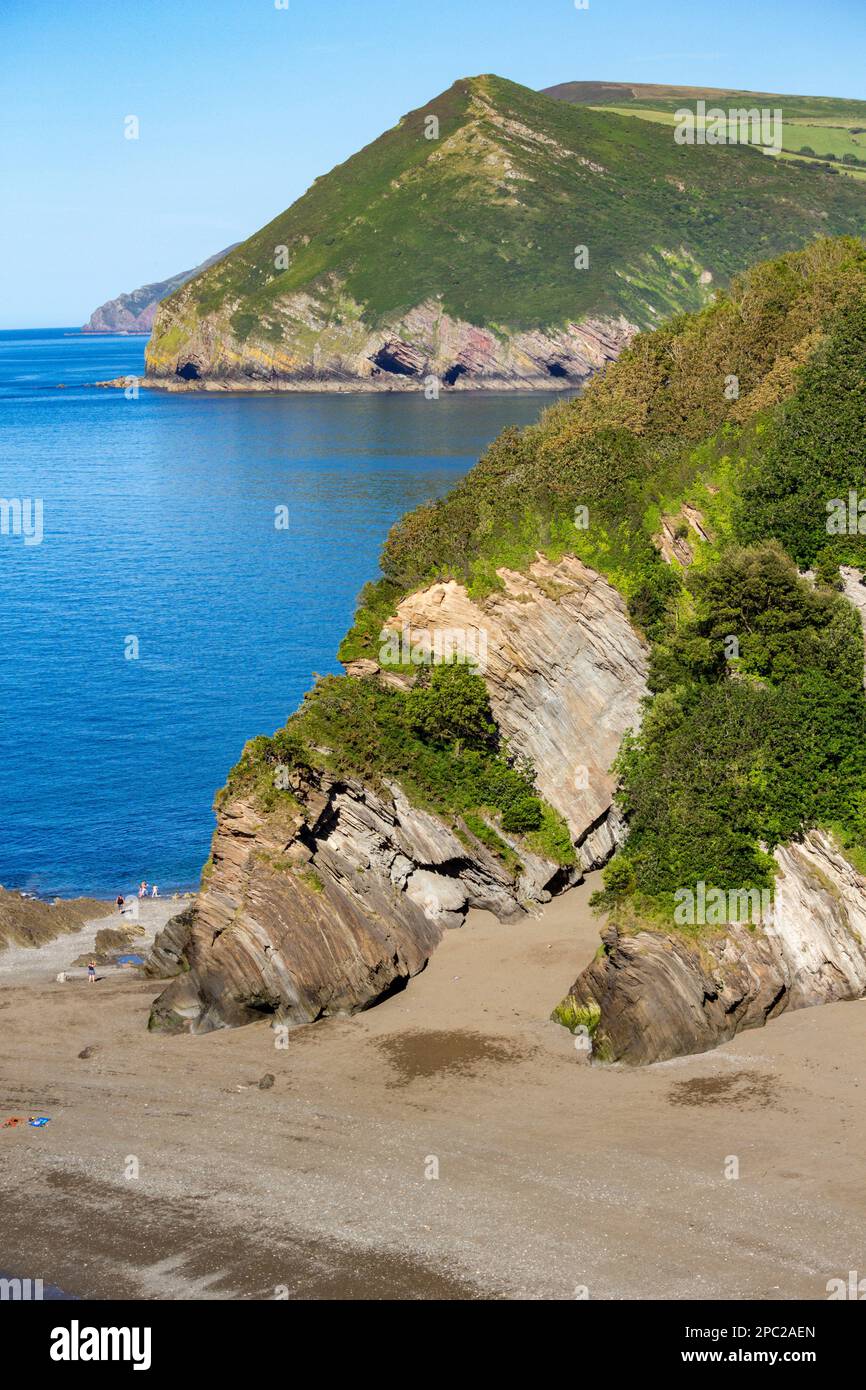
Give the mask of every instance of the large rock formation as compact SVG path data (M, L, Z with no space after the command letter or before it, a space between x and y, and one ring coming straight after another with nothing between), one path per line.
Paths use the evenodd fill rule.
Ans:
M177 975L153 1006L151 1027L199 1031L242 1024L270 1014L289 1024L307 1023L322 1016L362 1009L402 986L423 967L447 927L459 926L469 907L488 908L504 920L522 915L547 899L567 874L520 847L520 868L513 873L463 826L449 827L430 814L411 807L397 786L380 790L318 774L308 780L298 773L291 782L296 803L265 814L248 799L231 800L220 809L207 885L192 910L173 920L156 942L148 970Z
M434 380L438 390L573 390L618 355L637 330L624 316L596 317L507 336L448 314L434 298L372 327L364 321L362 306L353 304L347 314L345 288L329 282L326 293L303 291L287 297L280 306L282 340L275 345L255 335L242 338L233 327L231 315L216 312L194 324L193 289L172 299L172 321L179 316L191 326L180 341L179 335L154 342L147 354L148 382L167 390L337 392L426 390ZM334 323L334 296L340 297L344 312Z
M761 1025L785 1010L862 997L866 988L866 879L857 873L826 834L813 830L798 844L787 845L776 850L777 882L771 919L763 923L735 924L716 930L705 926L697 938L677 931L619 931L611 925L602 934L604 952L580 975L556 1013L560 1020L593 1035L593 1054L600 1060L643 1064L710 1049L745 1029Z
M296 774L291 799L265 813L249 798L235 798L220 807L207 882L193 910L174 920L157 941L150 963L151 973L177 975L154 1005L153 1025L198 1030L243 1023L269 1012L292 1024L365 1007L401 985L423 967L447 927L460 926L469 907L487 908L504 921L531 911L580 874L534 856L523 842L496 831L512 847L521 867L512 870L462 824L449 825L410 804L397 784L381 789L317 774L310 779ZM460 629L487 652L484 671L494 713L511 749L531 759L538 770L538 791L565 817L585 868L606 860L614 845L618 823L610 814L613 786L608 769L625 729L638 721L648 655L615 589L571 556L556 565L539 558L526 576L502 570L503 589L476 605L458 584L443 584L414 595L401 605L393 622L434 643L436 631ZM357 678L378 678L378 667L365 662Z
M456 581L441 582L404 599L389 627L406 632L412 647L435 643L437 633L457 635L467 651L479 654L496 721L510 748L535 767L539 793L566 818L585 870L606 862L616 842L621 822L612 807L614 781L610 769L626 729L637 726L641 699L645 696L649 649L631 625L622 597L608 582L571 555L554 564L540 556L525 574L500 569L503 588L476 604Z
M79 932L85 924L114 912L113 905L104 901L86 898L66 900L57 899L50 903L0 887L0 951L9 944L36 948L60 935Z

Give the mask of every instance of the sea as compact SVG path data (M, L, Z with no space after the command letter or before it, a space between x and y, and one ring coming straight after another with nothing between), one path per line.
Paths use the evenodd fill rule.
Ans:
M0 765L4 774L0 884L44 897L113 897L146 879L163 894L196 888L214 827L212 800L248 738L280 728L318 674L341 671L336 655L363 583L377 575L380 550L390 525L406 510L445 493L505 426L533 422L550 398L541 395L464 393L429 400L419 394L182 394L95 388L96 381L144 374L144 338L87 335L74 328L0 331L0 528Z

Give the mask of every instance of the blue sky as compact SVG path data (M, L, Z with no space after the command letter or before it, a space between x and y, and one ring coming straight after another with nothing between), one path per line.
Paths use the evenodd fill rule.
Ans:
M589 0L589 10L577 10L571 0L288 0L287 10L261 0L1 0L0 25L4 72L0 101L0 179L6 206L0 225L0 327L80 324L106 298L189 267L233 241L243 239L297 198L316 178L463 75L492 71L535 88L570 80L652 81L866 98L866 3L856 0ZM139 116L140 139L124 139L124 117Z

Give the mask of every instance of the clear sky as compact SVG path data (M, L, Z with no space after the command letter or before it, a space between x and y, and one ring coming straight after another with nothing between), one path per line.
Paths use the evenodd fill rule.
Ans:
M6 206L0 224L0 328L81 324L104 299L183 270L260 227L299 196L312 181L462 76L491 71L536 88L571 80L647 81L866 98L866 0L589 0L589 9L577 10L573 0L291 0L280 10L273 0L0 0L0 46L3 68L0 114L0 181ZM124 139L124 119L133 114L141 121L138 141Z

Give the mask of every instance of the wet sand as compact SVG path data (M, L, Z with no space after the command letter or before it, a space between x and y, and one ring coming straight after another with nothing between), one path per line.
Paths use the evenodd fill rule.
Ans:
M542 918L507 927L480 912L446 938L426 970L405 991L368 1012L295 1030L281 1050L268 1023L196 1038L149 1035L145 1020L159 984L118 970L91 987L82 979L56 985L56 958L0 974L0 1111L52 1116L45 1129L0 1130L0 1267L83 1295L155 1298L575 1298L585 1289L591 1298L825 1298L827 1280L866 1270L866 1121L862 1099L866 1058L866 1001L792 1013L709 1054L638 1070L592 1067L548 1015L598 945L586 884L550 905ZM67 960L81 953L84 936L74 936ZM734 1156L740 1178L726 1178Z

